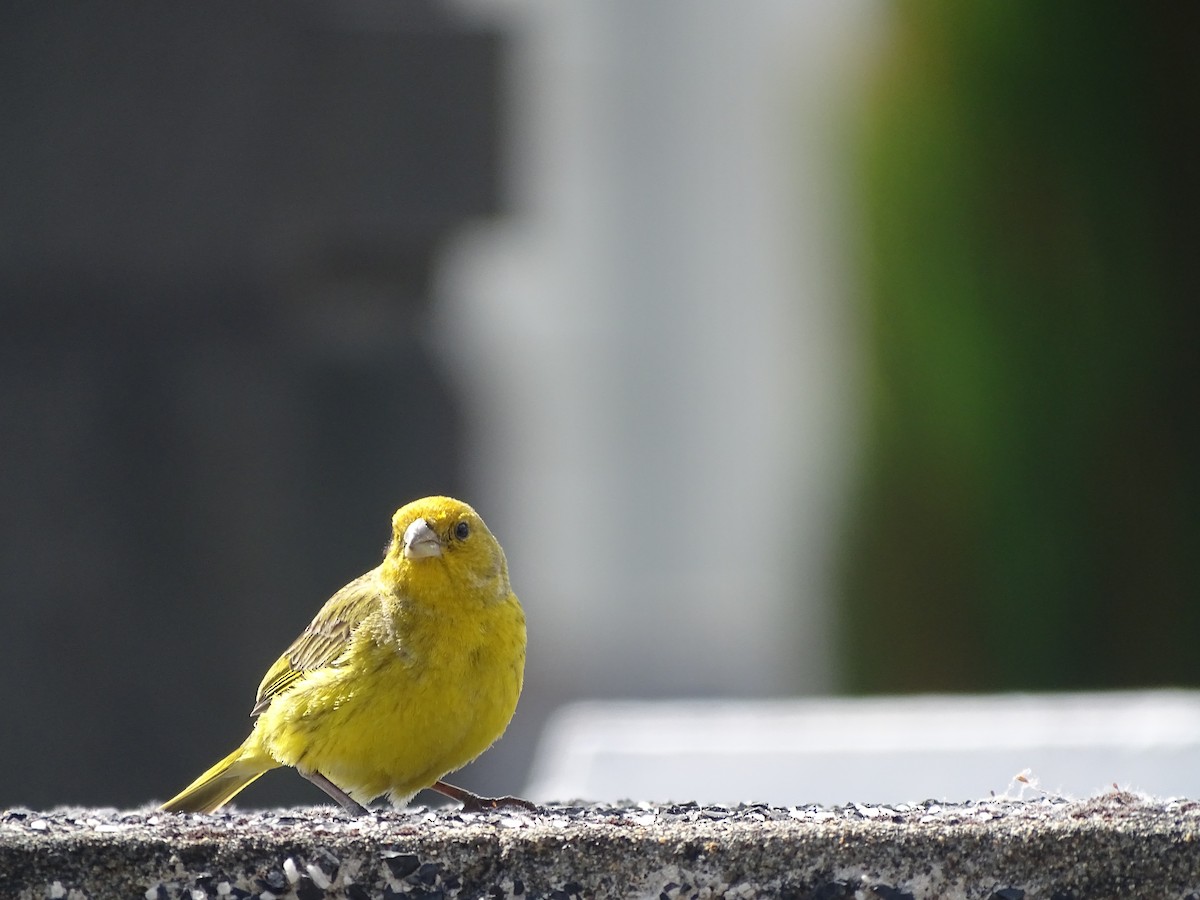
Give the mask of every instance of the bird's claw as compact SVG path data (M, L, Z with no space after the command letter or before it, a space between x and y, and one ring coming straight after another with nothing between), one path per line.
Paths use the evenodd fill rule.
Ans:
M496 797L485 797L477 795L462 799L462 811L476 813L514 807L531 812L539 812L539 807L535 804L522 798L510 796Z

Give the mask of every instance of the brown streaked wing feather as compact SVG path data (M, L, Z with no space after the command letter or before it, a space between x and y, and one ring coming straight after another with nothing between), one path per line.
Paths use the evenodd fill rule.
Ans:
M251 717L259 715L267 708L274 697L284 692L307 671L332 665L343 652L353 631L375 607L378 601L378 591L375 573L370 572L349 583L331 597L301 634L267 672L260 684Z

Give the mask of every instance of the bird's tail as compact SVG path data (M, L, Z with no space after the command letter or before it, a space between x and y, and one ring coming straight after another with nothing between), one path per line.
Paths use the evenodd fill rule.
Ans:
M180 793L162 805L161 810L171 812L195 812L210 813L216 811L265 772L279 764L263 753L249 750L243 745L206 771Z

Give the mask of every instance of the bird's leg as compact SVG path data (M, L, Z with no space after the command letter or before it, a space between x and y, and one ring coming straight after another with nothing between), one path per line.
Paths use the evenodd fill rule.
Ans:
M462 803L462 809L466 812L481 812L487 810L494 810L506 807L516 807L531 811L538 811L537 805L521 798L509 796L499 797L484 797L439 780L429 788Z
M318 787L342 806L348 812L352 815L365 815L368 811L366 807L356 801L340 788L318 771L308 772L298 769L301 775Z

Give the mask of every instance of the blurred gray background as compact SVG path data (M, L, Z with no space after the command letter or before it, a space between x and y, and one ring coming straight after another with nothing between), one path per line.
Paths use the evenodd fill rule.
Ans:
M474 504L504 544L531 629L526 694L506 738L456 780L489 793L519 791L544 717L568 699L1129 687L1200 682L1192 644L1200 628L1195 232L1198 68L1186 39L1196 15L1183 7L987 4L951 11L919 3L480 0L454 3L9 4L0 15L0 595L7 627L0 629L0 805L133 805L170 796L242 740L259 677L335 589L378 562L394 508L424 493L452 493ZM324 801L302 778L276 772L238 798L245 806Z

